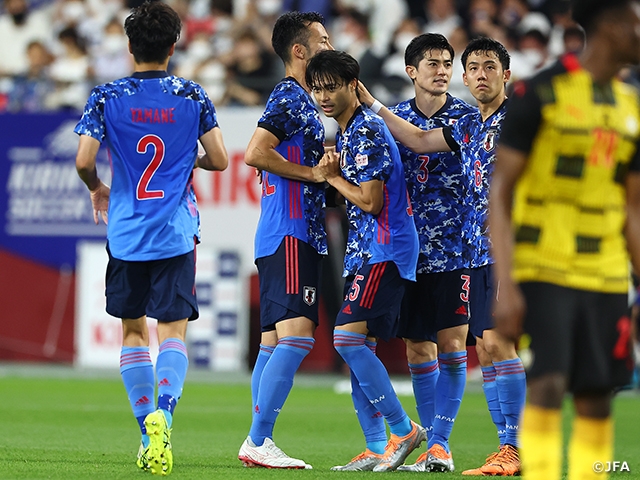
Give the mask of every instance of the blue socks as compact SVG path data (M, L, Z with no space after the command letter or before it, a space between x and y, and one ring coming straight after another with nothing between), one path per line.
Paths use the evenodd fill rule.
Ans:
M460 406L466 383L467 363L467 350L455 352L438 354L438 359L440 370L436 388L435 401L435 414L433 424L433 432L428 442L428 449L436 443L442 445L448 453L449 451L448 441Z
M438 359L431 361L418 364L408 364L411 376L412 385L416 404L416 408L421 424L425 429L427 433L427 437L431 438L433 427L433 423L435 412L435 397L436 385L439 375Z
M252 372L251 381L252 403L252 417L257 401L260 381L264 368L272 354L276 346L271 346L260 344L260 349Z
M148 440L144 423L145 417L156 409L155 404L155 378L154 371L149 352L149 347L122 347L120 359L120 372L134 416L138 423L143 436L143 440L148 446Z
M351 381L352 398L358 420L365 437L366 445L369 450L378 454L383 454L387 441L386 428L383 415L369 401L367 397L362 390L352 370L350 373ZM376 342L365 341L365 345L375 354L376 346Z
M251 428L249 434L255 445L260 446L264 443L264 439L272 436L274 425L277 417L286 400L293 385L294 376L302 361L312 349L315 342L311 337L288 336L280 339L271 356L264 366L260 380Z
M500 446L505 445L505 437L506 433L505 424L505 419L501 409L496 382L496 368L492 365L485 367L481 367L483 378L483 385L482 385L491 419L496 427Z
M156 369L158 385L158 408L162 410L165 415L169 428L172 424L172 415L176 405L182 394L183 387L188 367L188 359L186 345L181 340L174 338L167 338L159 347Z
M517 437L519 420L525 404L526 396L526 377L524 367L519 357L513 359L494 363L497 375L496 378L496 384L501 410L505 420L505 435L504 444L518 447Z
M380 360L365 344L366 335L342 330L334 330L334 346L354 374L363 392L369 401L383 414L392 434L403 437L411 432L411 423L396 395L391 384L388 373Z

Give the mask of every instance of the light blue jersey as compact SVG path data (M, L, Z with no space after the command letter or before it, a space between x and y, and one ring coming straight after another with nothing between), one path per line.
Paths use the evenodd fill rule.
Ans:
M174 257L194 250L194 241L199 241L199 216L192 184L192 173L198 150L197 139L218 125L215 108L204 90L194 82L170 75L163 71L147 71L95 87L88 100L82 117L74 130L77 134L90 136L107 144L112 170L112 180L108 214L107 238L112 256L125 261L148 261Z

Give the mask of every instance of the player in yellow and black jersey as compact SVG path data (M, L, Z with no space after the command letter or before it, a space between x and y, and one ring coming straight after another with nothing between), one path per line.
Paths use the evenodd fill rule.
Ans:
M574 19L584 27L588 44L580 56L566 55L555 66L514 87L500 139L500 147L490 190L490 229L500 298L495 307L496 329L509 338L516 338L524 331L530 335L533 362L527 374L529 395L520 433L523 478L527 479L560 480L562 468L561 408L565 391L572 392L576 413L569 450L569 479L603 478L593 465L613 460L613 429L611 419L611 400L614 389L629 382L632 365L630 353L630 323L626 313L630 278L629 259L640 273L640 101L637 91L614 78L622 66L640 63L640 0L582 0L573 2Z

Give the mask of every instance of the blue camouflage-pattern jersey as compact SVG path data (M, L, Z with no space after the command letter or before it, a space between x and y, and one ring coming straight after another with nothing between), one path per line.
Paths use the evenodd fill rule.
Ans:
M497 110L484 121L479 112L467 115L458 120L451 130L452 137L460 147L460 153L464 165L468 188L472 193L471 197L474 210L474 215L472 225L472 249L470 253L471 269L494 263L490 253L490 241L488 227L488 217L489 187L496 157L496 151L503 121L506 111L507 100L505 100Z
M325 192L323 183L309 183L287 179L263 170L262 184L261 212L255 239L255 258L262 258L275 253L285 236L292 236L310 245L322 255L328 254L324 221ZM281 141L275 149L288 161L312 167L318 164L324 152L325 130L317 109L310 95L295 79L288 77L277 84L269 98L264 112L257 125L271 132Z
M376 114L358 107L349 121L344 131L338 131L336 149L340 156L340 165L343 177L350 182L358 186L365 182L376 180L384 182L384 203L381 211L376 215L365 212L350 201L346 201L349 230L344 262L343 276L354 275L364 264L373 264L391 261L397 265L401 278L415 280L416 268L419 247L418 238L413 219L402 165L396 144L384 121Z
M107 237L111 254L116 258L129 261L145 261L169 258L194 250L194 237L199 240L199 216L192 180L192 173L198 150L197 139L218 125L215 108L205 92L197 83L170 75L163 71L145 71L96 87L92 90L81 119L74 130L77 134L89 136L107 144L113 171L108 216Z
M472 205L466 197L468 193L463 167L459 154L448 152L417 154L398 142L398 146L403 164L407 186L412 203L414 219L420 242L420 250L417 269L417 274L444 272L469 267L468 251L471 238L469 225ZM417 107L415 98L400 103L390 108L393 113L424 130L429 130L454 125L459 118L466 114L476 112L477 108L447 93L445 103L441 109L429 118Z

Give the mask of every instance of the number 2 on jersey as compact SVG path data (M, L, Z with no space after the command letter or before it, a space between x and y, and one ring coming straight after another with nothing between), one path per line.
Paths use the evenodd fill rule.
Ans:
M142 137L137 144L137 153L141 154L145 154L150 146L154 148L153 156L150 162L144 171L138 183L136 191L136 196L138 200L144 200L164 198L164 190L149 190L149 185L154 175L162 163L165 153L165 145L161 138L156 135L149 134Z

